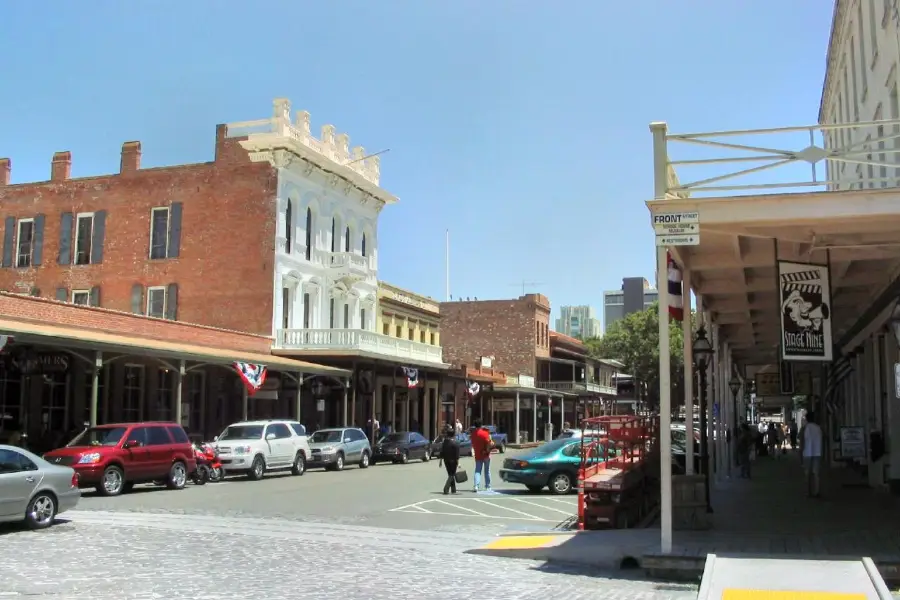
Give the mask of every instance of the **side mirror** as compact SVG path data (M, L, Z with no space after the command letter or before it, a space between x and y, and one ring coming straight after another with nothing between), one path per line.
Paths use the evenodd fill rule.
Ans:
M213 442L217 442L218 440L218 436L214 436L212 440Z
M265 440L268 441L272 440L276 438L276 435L273 433L269 433L265 436Z
M134 440L130 440L125 443L123 447L126 449L138 448L142 445L140 441Z
M344 443L351 443L352 441L352 439L348 437L343 439Z

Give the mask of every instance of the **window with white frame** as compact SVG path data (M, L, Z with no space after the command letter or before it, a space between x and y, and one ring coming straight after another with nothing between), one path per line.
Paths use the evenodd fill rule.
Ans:
M71 296L71 300L72 304L88 306L90 305L90 290L73 290Z
M19 220L17 225L16 258L16 268L26 268L31 267L32 263L35 230L34 225L34 220L30 218Z
M94 221L94 213L82 213L77 215L75 235L75 241L74 264L79 265L86 265L91 263L92 245Z
M152 208L151 215L150 242L150 259L163 259L167 258L168 250L169 225L170 209L167 207Z
M345 302L343 308L343 328L348 329L350 328L350 308L349 303Z
M143 365L127 364L124 367L124 377L121 422L137 422L141 421L143 387L144 381L144 369Z
M303 294L303 328L308 330L311 326L311 312L312 308L311 303L311 294L307 292Z
M364 307L360 309L360 329L365 330L366 328L366 310Z
M167 288L162 286L157 287L149 287L147 291L147 303L146 312L147 316L159 318L165 318L166 314L167 292Z

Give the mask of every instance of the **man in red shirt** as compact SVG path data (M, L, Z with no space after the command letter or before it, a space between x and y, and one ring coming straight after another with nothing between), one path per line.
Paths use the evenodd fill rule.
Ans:
M483 426L481 419L476 419L473 423L475 429L472 434L471 440L475 461L474 484L473 492L478 492L481 483L482 469L484 474L485 491L492 491L491 484L490 461L491 451L494 445L489 430Z

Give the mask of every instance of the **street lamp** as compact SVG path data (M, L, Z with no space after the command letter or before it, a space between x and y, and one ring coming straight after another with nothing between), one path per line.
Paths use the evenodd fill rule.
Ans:
M708 447L707 398L707 387L706 372L713 353L712 346L707 336L705 326L701 325L697 331L692 347L693 361L699 375L699 406L700 428L700 449L701 467L704 478L705 494L708 514L713 512L710 501ZM692 424L694 415L690 415ZM694 426L691 425L691 432Z

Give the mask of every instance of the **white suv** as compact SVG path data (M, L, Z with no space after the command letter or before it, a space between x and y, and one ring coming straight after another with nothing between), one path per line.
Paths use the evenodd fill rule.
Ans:
M220 459L227 474L244 473L252 480L261 480L267 471L290 469L294 475L301 475L305 472L307 460L311 455L305 428L300 422L284 420L266 420L241 422L229 425L215 440Z

